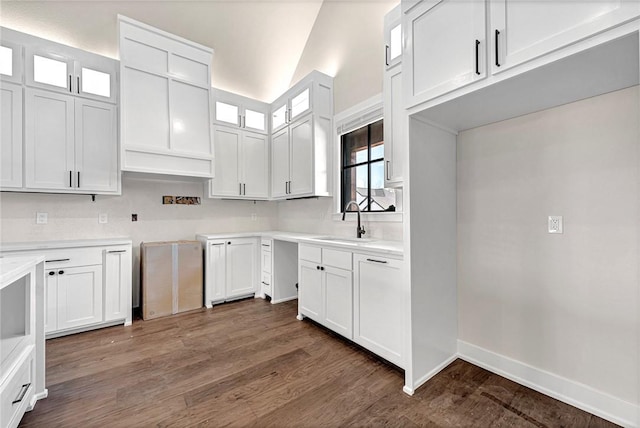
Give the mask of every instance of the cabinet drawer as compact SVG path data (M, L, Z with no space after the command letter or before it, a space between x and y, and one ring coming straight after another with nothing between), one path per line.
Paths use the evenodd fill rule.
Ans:
M299 245L299 259L317 263L322 263L322 257L321 248L312 246L303 245Z
M271 275L263 272L261 276L261 285L263 293L272 296L272 289Z
M272 255L271 251L266 251L263 246L263 248L261 252L261 269L263 273L266 273L271 274L272 272Z
M272 245L272 240L270 239L262 238L261 243L261 247L262 251L271 251Z
M102 264L102 248L98 247L92 247L92 248L53 250L43 252L45 256L45 269L50 269L64 267L77 266L100 265Z
M16 427L24 414L34 394L33 378L34 370L34 353L32 349L22 361L13 376L9 377L0 390L0 403L1 415L0 426L5 427Z
M352 252L344 251L322 248L322 264L325 266L330 266L346 270L352 270Z

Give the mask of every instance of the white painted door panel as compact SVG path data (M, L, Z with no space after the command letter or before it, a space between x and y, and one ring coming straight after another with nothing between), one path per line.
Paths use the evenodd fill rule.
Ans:
M272 135L272 169L271 173L272 179L272 184L271 191L272 197L283 197L288 195L288 182L290 178L289 147L289 129L286 128Z
M183 153L192 153L200 155L212 155L210 132L210 113L209 108L210 96L209 89L172 80L170 90L171 133L172 131L171 149Z
M117 320L126 319L131 323L131 315L130 311L132 298L131 289L131 272L132 258L130 250L121 248L104 249L104 306L105 310L104 317L105 322Z
M290 125L291 176L290 181L290 195L297 196L311 193L313 190L313 133L313 118L311 116Z
M490 4L491 14L491 60L493 74L502 71L578 41L584 38L638 16L640 12L640 3L635 1L616 0L608 1L586 1L578 2L558 1L492 0ZM495 50L496 36L498 45L498 58Z
M269 153L268 138L266 135L244 132L242 142L242 150L241 163L243 190L243 196L251 198L268 198L269 194Z
M215 153L215 169L216 173L215 177L212 181L212 194L216 196L238 196L241 194L240 185L240 172L239 168L240 144L242 132L239 130L227 127L215 126L214 129Z
M205 295L205 304L210 307L212 301L220 301L224 300L225 296L226 270L226 241L223 240L207 241L207 257Z
M346 337L352 340L353 334L353 313L352 272L347 270L339 269L325 266L323 271L324 277L324 319L323 324L329 328Z
M375 353L396 364L403 366L404 362L404 306L401 276L401 262L397 260L354 254L355 270L354 303L354 341Z
M410 37L406 49L405 61L408 83L405 103L412 105L434 98L474 82L486 76L486 41L485 4L481 1L425 0L412 10L408 16ZM478 63L476 68L476 51Z
M403 182L403 176L404 154L408 143L405 136L405 125L406 115L402 99L402 64L399 64L394 67L385 71L383 86L384 100L384 147L385 169L385 187L394 187L401 186Z
M255 277L257 264L256 256L257 246L254 239L244 239L238 238L228 242L227 246L226 261L227 271L226 294L227 299L242 296L249 295L255 292L257 282Z
M76 188L88 192L92 191L105 192L118 190L118 159L116 106L110 104L75 98L75 162Z
M46 271L45 275L46 281L44 292L45 308L44 321L45 319L45 333L57 330L57 297L58 281L57 270L55 269Z
M52 92L33 89L25 89L25 110L26 114L25 127L25 185L30 188L39 189L72 189L75 185L75 177L73 177L74 161L74 100L72 96L59 94Z
M62 269L58 270L58 291L57 295L58 313L57 325L59 330L78 327L101 322L103 318L103 306L102 265L88 266Z
M23 94L21 86L9 83L1 82L0 88L0 188L18 188L22 187L22 176L23 146L22 142L23 130L22 120L23 116Z
M321 323L323 322L323 312L322 281L323 276L318 264L302 260L299 260L299 293L298 297L299 313Z

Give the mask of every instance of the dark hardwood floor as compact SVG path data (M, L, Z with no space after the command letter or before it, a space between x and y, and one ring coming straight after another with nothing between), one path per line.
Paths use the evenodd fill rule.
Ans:
M380 426L537 427L602 427L615 425L460 360L456 361L422 387L411 397L402 392L403 372L312 322L296 320L296 301L274 305L260 299L249 299L189 313L150 321L135 321L131 327L113 327L47 341L47 385L50 395L24 416L21 427L39 427L258 426L287 427L344 426L376 427Z

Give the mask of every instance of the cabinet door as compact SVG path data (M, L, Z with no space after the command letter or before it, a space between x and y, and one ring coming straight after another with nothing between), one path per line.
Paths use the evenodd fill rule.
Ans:
M290 102L289 117L289 122L291 122L297 118L300 117L311 110L311 87L308 87L295 94L291 98Z
M288 103L284 102L280 104L277 104L274 108L272 112L272 132L275 132L283 128L288 122Z
M243 196L250 198L269 198L269 155L268 138L266 135L244 132L242 142L242 154L241 158L242 180L243 187L242 192Z
M58 312L57 329L61 330L103 322L103 302L102 269L101 265L88 266L62 269L58 271L58 290L57 296Z
M74 100L72 96L34 89L25 89L25 186L34 189L66 190L75 188L74 165Z
M486 44L485 4L481 1L425 0L413 9L406 17L409 26L406 30L408 35L404 58L407 74L406 97L405 101L409 107L444 94L486 77L486 64L485 60Z
M239 238L228 241L227 246L226 262L227 270L226 293L227 299L236 297L249 295L255 293L257 284L257 245L255 239L246 238L246 239Z
M0 88L0 188L22 188L22 110L23 98L22 91L22 87L14 84L2 82Z
M215 156L215 178L211 180L211 196L232 196L236 197L241 195L242 191L240 180L239 161L241 134L240 130L227 127L214 126Z
M298 306L298 312L303 315L308 317L318 322L323 323L323 296L322 289L323 275L317 263L301 260L299 262L299 283Z
M384 32L385 50L384 52L385 68L389 68L401 62L402 58L402 38L401 15L401 7L399 4L384 17Z
M240 110L240 106L236 103L225 99L224 101L220 100L216 100L213 105L213 112L214 122L229 126L239 127L241 119ZM217 92L213 95L217 94Z
M45 301L44 310L45 334L57 330L57 319L58 315L57 302L58 277L57 275L58 269L53 269L51 270L47 270L45 274L46 282L44 289L44 299Z
M323 324L327 327L344 336L350 339L353 337L353 295L352 291L353 285L351 271L325 266L324 271L324 319Z
M545 2L514 0L492 0L490 4L491 14L491 46L490 50L492 72L496 73L561 48L638 16L640 12L640 2L622 0L571 2L562 1L552 2Z
M402 281L401 262L397 260L363 255L354 254L355 269L354 274L355 281L354 292L354 341L391 362L403 367L404 363L404 336L405 332L404 323L404 296L406 292L402 288Z
M116 74L117 62L113 60L105 58L92 58L92 60L83 58L76 61L74 65L75 71L75 82L76 88L75 93L81 96L95 99L99 101L116 103Z
M271 175L272 179L271 192L272 197L284 197L288 195L290 173L289 160L289 129L286 128L272 135L272 165Z
M125 319L127 323L131 323L131 317L132 295L131 291L132 273L132 257L130 248L112 248L104 250L104 322Z
M6 82L23 83L22 51L22 46L3 40L0 43L0 80Z
M262 249L261 254L261 270L263 273L270 274L272 273L272 252L264 249Z
M171 136L171 150L181 153L189 153L202 156L210 156L214 153L211 142L210 113L210 93L209 88L171 80L170 92Z
M266 108L261 110L261 109L245 107L243 115L243 128L254 131L262 132L263 133L267 133L267 121Z
M73 81L74 67L74 63L73 59L55 52L49 52L37 49L26 49L26 84L29 86L37 87L69 94L75 92L75 82Z
M313 180L314 174L313 161L313 118L309 115L307 118L294 123L290 125L291 174L289 189L290 196L300 196L313 193Z
M212 302L216 302L223 301L225 297L226 269L226 241L222 240L211 240L207 241L206 256L207 257L205 271L205 305L211 307Z
M118 192L118 155L116 107L110 104L77 98L75 102L75 162L76 188L89 192Z
M404 155L407 144L407 140L405 136L405 129L407 120L402 98L402 64L399 64L385 71L383 84L384 104L384 148L385 170L385 187L394 187L401 186L403 182L403 175Z

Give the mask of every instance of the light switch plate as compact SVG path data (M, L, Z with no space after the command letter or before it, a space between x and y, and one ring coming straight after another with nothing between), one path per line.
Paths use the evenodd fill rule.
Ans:
M100 224L104 224L108 223L108 214L106 213L100 213L99 216L98 220Z
M48 222L48 213L44 212L37 212L36 215L36 224L47 224Z
M563 217L561 216L549 216L548 219L548 233L558 234L562 234L563 232Z

